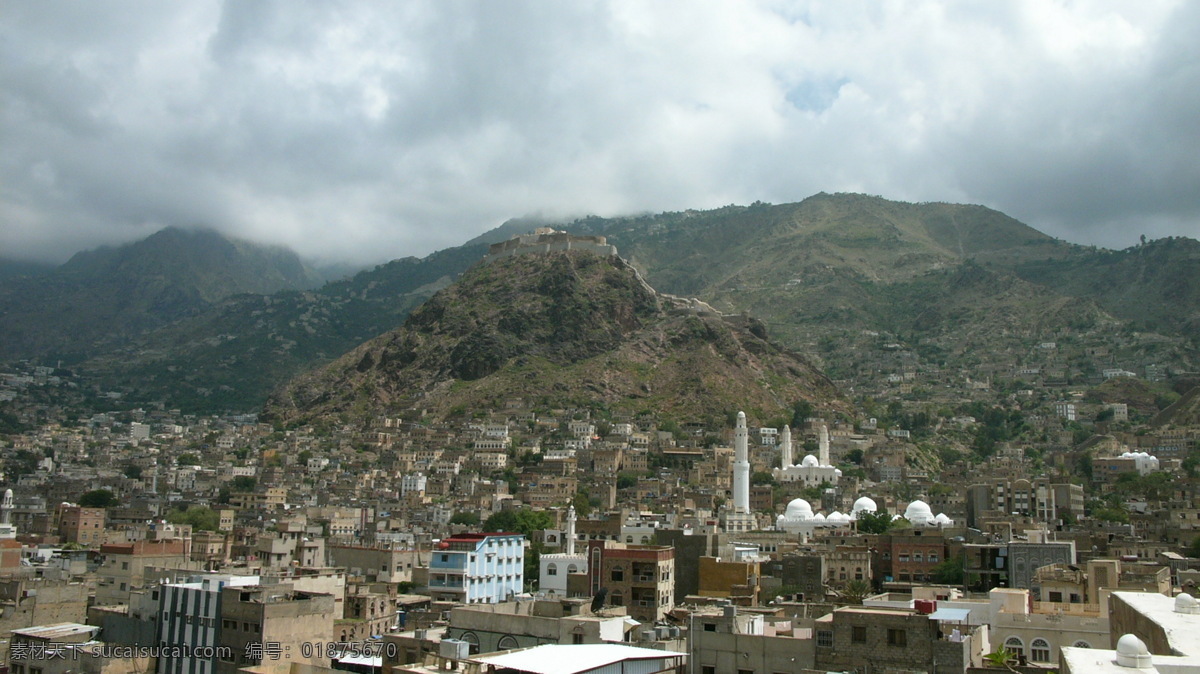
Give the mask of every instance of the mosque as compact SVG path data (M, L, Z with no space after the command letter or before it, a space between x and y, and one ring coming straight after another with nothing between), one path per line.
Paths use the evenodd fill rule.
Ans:
M814 511L810 503L801 497L790 501L783 514L777 517L775 529L801 535L802 542L807 542L817 529L850 529L862 513L876 514L878 510L876 502L868 496L862 496L855 501L849 513L833 512L827 515ZM738 412L734 435L733 492L732 504L723 510L719 519L723 531L733 533L753 530L756 526L756 519L749 506L750 470L748 451L748 432L745 412ZM792 444L790 427L784 426L780 443L781 467L774 470L774 475L780 482L796 482L808 486L818 486L823 483L837 484L842 472L829 464L829 432L823 423L818 430L819 446L817 458L808 454L799 465L792 464ZM935 516L928 504L920 500L915 500L908 504L903 517L914 527L953 527L954 521L942 513Z
M807 486L818 486L825 482L835 486L842 475L840 470L833 467L829 457L830 438L827 426L823 422L818 429L818 456L806 455L799 464L793 464L792 445L790 427L784 426L780 443L781 451L781 466L772 471L777 482L797 482Z

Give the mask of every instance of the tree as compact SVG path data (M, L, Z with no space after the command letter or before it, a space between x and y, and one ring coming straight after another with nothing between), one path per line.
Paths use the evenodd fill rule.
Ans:
M585 517L591 512L592 507L589 495L584 491L578 491L572 499L572 504L576 511L578 517Z
M854 579L847 582L841 592L843 598L848 602L852 604L862 604L864 598L869 594L871 589L869 584L864 580Z
M757 486L766 485L771 485L775 484L775 479L770 472L759 471L752 474L750 480L751 485Z
M167 521L173 524L187 524L192 526L194 530L213 531L219 531L220 517L217 512L205 506L192 506L186 510L178 509L172 511L166 515Z
M894 520L885 508L881 508L875 513L864 511L858 513L856 521L857 530L861 533L874 534L882 534L893 528L902 524L907 524L907 520L902 519Z
M521 533L532 541L534 532L554 527L554 520L548 512L528 509L520 510L503 510L488 517L483 526L484 530L490 532L503 531Z
M791 427L798 428L802 427L807 419L814 416L814 409L812 404L806 400L799 400L793 404L792 413L793 411Z
M200 465L200 459L196 454L190 453L183 453L178 456L176 462L178 466L196 466Z
M141 467L134 464L127 464L123 469L123 474L130 479L141 479L144 470Z
M1195 558L1200 558L1200 536L1193 539L1190 546L1188 547L1187 552L1188 557Z
M237 476L230 481L229 486L231 492L238 493L252 492L258 484L256 478L249 476Z
M83 507L96 508L106 508L119 505L120 501L110 490L104 489L99 489L90 491L82 495L79 500L79 505Z
M960 555L946 559L935 567L933 575L936 583L947 585L963 585L965 574L965 554Z
M477 526L481 521L477 513L468 511L459 511L454 514L449 521L450 524L457 524L469 526Z

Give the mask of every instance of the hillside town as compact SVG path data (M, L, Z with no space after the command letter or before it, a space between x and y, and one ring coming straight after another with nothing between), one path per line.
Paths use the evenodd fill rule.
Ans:
M868 671L967 672L997 667L1074 672L1144 670L1189 671L1199 666L1200 532L1200 424L1185 414L1196 393L1129 405L1128 387L1180 375L1165 368L1116 362L1101 348L1088 348L1091 376L1010 362L1009 375L924 368L898 344L883 351L898 365L840 385L858 392L859 417L798 401L790 418L760 419L732 409L725 419L674 419L595 408L546 409L525 398L436 420L418 408L367 423L277 427L250 416L201 416L123 404L120 391L90 391L109 411L78 415L87 380L69 372L40 366L4 373L0 392L15 412L6 420L0 559L5 660L14 674L60 674L80 667L94 672L258 672L305 665L366 672L537 671L540 663L578 657L582 673L616 662L639 662L642 671L749 672ZM1040 339L1029 350L1051 363L1064 346ZM564 656L561 647L583 645L579 656Z

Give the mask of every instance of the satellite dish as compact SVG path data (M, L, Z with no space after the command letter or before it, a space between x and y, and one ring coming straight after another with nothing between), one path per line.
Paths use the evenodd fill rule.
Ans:
M606 597L608 592L607 588L600 588L598 592L594 596L591 603L591 609L594 613L604 606Z

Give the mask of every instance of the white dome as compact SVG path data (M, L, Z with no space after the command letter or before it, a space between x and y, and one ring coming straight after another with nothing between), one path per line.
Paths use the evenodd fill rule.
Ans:
M864 511L874 513L876 513L878 509L875 501L869 497L863 496L855 501L852 508L852 512L856 514Z
M946 525L954 523L950 518L943 513L939 513L934 519L935 522L940 525Z
M843 475L842 471L839 469L835 469L834 472L835 476L839 478Z
M1118 665L1131 668L1149 668L1153 662L1145 643L1134 634L1125 634L1118 641L1116 649Z
M1188 594L1182 592L1175 597L1174 611L1177 613L1192 614L1200 614L1200 603L1195 598Z
M825 522L826 521L826 517L822 514L821 513L817 513L812 517L813 521L821 522Z
M934 522L934 517L930 508L923 500L915 500L909 504L905 511L904 518L914 525L926 525Z
M785 513L785 517L789 519L796 519L805 520L812 519L813 513L811 506L807 501L801 498L798 498L791 501L786 508Z
M803 458L801 465L803 467L815 467L819 466L819 462L817 458L810 454Z

